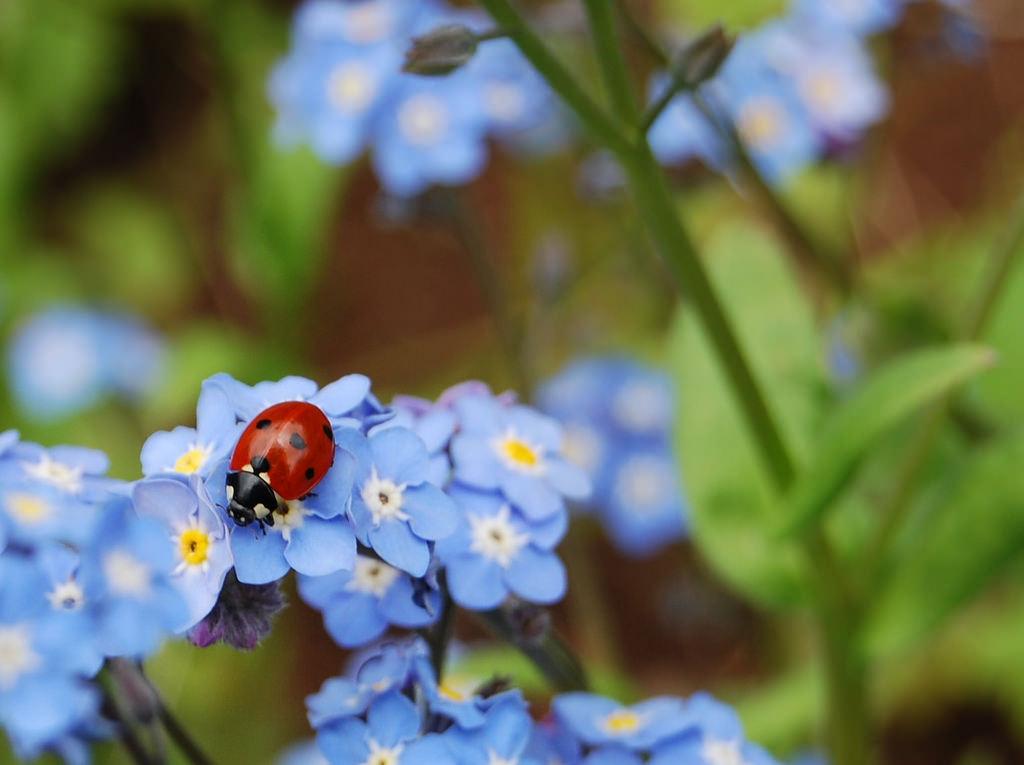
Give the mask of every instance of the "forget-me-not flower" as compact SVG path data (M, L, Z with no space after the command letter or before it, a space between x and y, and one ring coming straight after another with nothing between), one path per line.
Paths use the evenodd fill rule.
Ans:
M575 692L563 694L555 698L552 708L560 724L584 744L590 746L616 745L639 751L645 751L658 744L694 727L694 720L681 699L670 697L655 697L630 706L624 706L608 698L591 693Z
M698 693L689 699L686 706L688 714L696 726L695 730L689 731L657 746L650 761L652 765L674 765L681 762L692 763L696 765L778 765L777 761L763 749L746 741L740 721L734 710L705 693Z

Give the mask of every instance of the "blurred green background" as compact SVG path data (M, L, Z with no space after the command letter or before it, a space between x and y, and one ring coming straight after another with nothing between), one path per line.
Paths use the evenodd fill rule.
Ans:
M0 378L0 427L17 427L28 440L96 446L111 454L116 477L136 478L140 444L151 431L192 423L199 382L219 370L251 382L297 372L325 382L351 370L368 373L385 401L397 392L433 396L453 382L475 376L500 389L535 382L578 353L628 350L686 377L697 364L674 318L675 299L620 189L595 192L584 176L585 147L537 161L495 153L483 178L455 194L474 222L469 232L450 215L451 194L433 194L400 217L388 213L367 165L328 169L305 151L283 151L273 144L265 82L272 64L285 51L293 3L256 0L9 0L0 5L0 335L5 341L27 316L52 305L83 305L133 312L165 337L169 352L159 383L137 402L108 399L70 417L43 421L20 412ZM843 330L872 364L909 347L950 337L1024 176L1024 19L1019 0L978 0L989 49L977 62L934 55L935 20L926 9L912 14L876 51L892 90L892 113L850 164L816 166L786 189L786 200L818 236L853 253L865 276L863 294L844 313ZM601 686L624 697L707 688L740 705L752 737L786 754L812 742L821 701L804 617L760 610L776 595L736 528L701 555L687 545L642 562L624 559L585 522L570 534L570 593L557 618L597 668ZM893 604L896 637L881 653L881 731L888 760L901 763L1024 763L1024 561L1015 542L971 568L972 585L934 613L942 628L925 641L916 625L900 626L901 605ZM171 644L149 666L156 683L218 762L269 763L286 744L309 736L302 700L344 661L312 612L293 600L267 643L251 655ZM694 167L675 173L682 214L693 228L760 367L825 364L831 308L789 272L772 228L730 184ZM1000 365L968 392L984 423L1013 428L1024 415L1024 269L1016 273L986 338L999 351ZM634 4L651 23L696 28L721 18L737 31L777 14L783 4L766 0L666 0ZM504 287L503 309L519 329L525 375L508 362L493 316L494 302L475 277L483 256ZM796 406L795 420L813 430L821 411L806 403L835 396L809 376L800 390L789 376L777 397ZM469 671L511 668L544 705L541 682L507 649L494 649L468 659ZM744 468L727 429L711 434L707 460L728 471ZM899 432L864 472L868 487L908 437ZM694 407L716 407L723 397L706 379ZM864 508L849 507L841 517L855 539ZM945 491L940 466L921 505ZM971 442L944 442L942 455L972 451ZM1021 530L993 528L989 533L1017 541ZM955 523L948 534L951 548L963 540ZM483 636L464 624L461 635L471 642ZM938 565L962 565L939 551Z

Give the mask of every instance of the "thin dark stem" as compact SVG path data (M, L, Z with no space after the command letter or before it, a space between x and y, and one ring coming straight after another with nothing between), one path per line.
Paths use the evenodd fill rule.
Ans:
M478 618L495 636L515 647L536 666L553 688L563 692L587 690L589 686L585 673L575 656L552 628L545 629L542 635L536 637L524 635L523 631L512 624L504 610L499 608L491 611L477 613Z
M430 653L431 663L436 677L439 683L442 681L447 655L448 646L452 637L454 626L455 606L447 587L443 583L441 587L442 601L437 622L427 631L426 638Z
M476 34L475 36L478 42L485 42L493 40L507 38L509 35L508 31L499 27L495 27Z
M155 765L155 761L150 755L142 743L114 695L100 679L96 683L101 693L103 713L115 723L117 739L136 765Z
M881 520L873 538L867 546L866 587L873 587L884 573L886 558L895 536L904 523L910 511L917 481L941 433L947 417L955 403L957 397L950 395L929 409L907 451L890 494L882 512ZM966 317L959 333L959 338L964 341L974 341L983 337L989 321L1021 253L1024 249L1024 193L1018 200L1010 216L1010 222L993 249L987 270L977 295L965 313Z
M645 136L654 124L679 93L687 88L686 84L680 78L673 76L657 100L647 107L641 120L640 131Z
M204 752L191 736L183 725L172 713L163 701L158 696L158 703L157 714L166 731L181 752L192 765L212 765L213 762Z

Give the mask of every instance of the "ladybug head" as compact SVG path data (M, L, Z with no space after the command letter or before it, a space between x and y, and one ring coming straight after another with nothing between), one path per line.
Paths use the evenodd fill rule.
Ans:
M274 491L263 479L251 472L243 470L229 472L227 478L227 492L229 500L227 511L230 518L239 526L247 526L257 521L273 524L271 514L279 506Z

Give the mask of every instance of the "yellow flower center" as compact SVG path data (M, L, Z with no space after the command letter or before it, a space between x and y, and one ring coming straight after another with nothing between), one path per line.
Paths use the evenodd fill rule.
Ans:
M539 452L529 444L515 437L507 437L500 442L500 450L507 461L513 465L526 469L534 469L540 464L541 456Z
M459 691L447 682L443 682L438 686L438 691L441 696L451 701L458 702L465 701L465 696Z
M738 128L746 143L756 148L766 148L775 143L780 137L784 128L784 117L776 104L767 100L760 100L749 104L743 108L738 121Z
M34 524L44 522L52 514L53 510L49 503L35 495L23 493L16 493L8 496L6 504L8 513L18 521L27 524Z
M603 722L603 727L607 733L622 735L632 733L638 730L641 725L641 718L635 713L628 710L619 710L608 715Z
M174 471L183 474L191 474L195 473L201 469L205 463L208 455L206 450L199 447L192 447L178 458L174 465Z
M188 564L194 566L200 565L207 561L210 545L210 539L207 533L199 529L189 529L182 534L179 541L181 558Z

